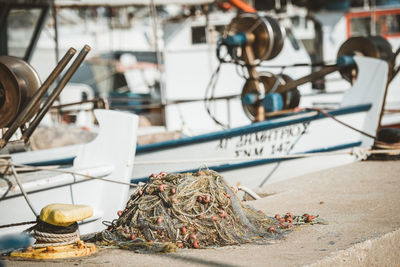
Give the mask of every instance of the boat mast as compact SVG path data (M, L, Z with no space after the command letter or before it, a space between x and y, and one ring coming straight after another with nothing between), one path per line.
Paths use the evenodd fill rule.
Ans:
M58 29L58 21L56 11L56 7L54 2L52 2L51 7L53 22L54 37L55 45L55 54L56 64L58 63L60 59L59 56L59 46Z
M161 109L163 124L165 124L165 106L166 102L165 87L163 71L162 64L163 64L159 41L158 36L158 26L157 13L156 6L154 2L154 0L150 0L150 11L152 22L152 28L154 40L154 48L156 52L157 67L160 75L160 89L161 99L162 109Z

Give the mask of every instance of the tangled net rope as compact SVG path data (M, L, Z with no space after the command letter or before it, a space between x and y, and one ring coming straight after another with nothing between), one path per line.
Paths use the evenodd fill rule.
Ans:
M115 246L139 252L168 252L175 251L177 247L198 248L215 247L281 238L284 232L290 230L289 225L282 224L278 219L266 216L261 212L243 204L222 177L216 172L209 170L202 170L196 173L170 174L163 172L158 175L152 175L148 183L138 188L127 203L125 210L118 213L119 218L108 224L108 228L97 235L98 245Z

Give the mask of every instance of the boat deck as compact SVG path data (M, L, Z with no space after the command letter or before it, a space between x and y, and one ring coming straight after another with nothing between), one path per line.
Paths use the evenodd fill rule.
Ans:
M95 266L102 265L125 266L133 264L140 266L285 266L291 266L315 264L315 266L336 266L340 265L363 266L369 265L382 266L400 266L400 161L369 161L356 163L273 184L267 185L261 193L269 196L248 203L272 216L277 213L283 214L290 211L294 214L300 215L306 212L310 214L318 215L330 223L326 225L316 225L299 227L284 239L268 245L258 245L250 244L212 249L185 249L169 254L138 254L128 251L113 249L102 249L95 255L85 258L41 262L39 266L72 266L76 265ZM5 266L30 266L37 265L38 261L27 261L4 259Z

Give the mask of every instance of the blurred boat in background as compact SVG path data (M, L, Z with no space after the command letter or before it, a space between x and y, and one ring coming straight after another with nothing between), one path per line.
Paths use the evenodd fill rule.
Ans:
M272 46L268 37L260 47L273 47L274 56L259 59L254 69L262 80L258 86L252 83L251 71L246 64L225 64L216 54L220 47L219 40L230 35L230 23L238 17L236 9L213 5L208 1L188 1L184 7L182 2L167 1L163 2L126 1L105 5L100 1L55 1L58 12L49 26L54 27L56 51L62 51L70 42L77 43L91 39L98 54L84 63L77 75L71 78L73 82L60 97L60 103L54 110L54 114L65 122L73 122L78 126L96 132L96 123L89 115L94 104L85 102L100 96L111 109L126 110L140 115L140 128L138 132L138 156L150 155L160 148L179 146L184 143L195 143L210 137L220 140L232 130L237 136L253 132L252 124L257 114L255 104L267 110L269 105L258 105L265 100L264 95L269 92L274 93L278 85L284 88L328 66L335 65L337 57L347 53L368 56L371 51L375 53L372 57L383 59L389 64L389 74L397 74L396 53L380 38L364 37L363 41L372 43L371 49L365 53L359 51L360 43L345 53L339 49L347 38L358 34L354 21L356 10L334 9L330 6L317 10L300 3L272 7L276 11L259 11L257 17L280 21L280 25L268 24L276 40ZM357 70L352 67L323 81L325 74L317 79L309 79L312 83L301 83L280 95L287 111L281 114L276 110L267 115L267 122L260 129L274 129L280 125L273 122L291 121L289 114L299 108L326 108L334 110L340 109L344 92L351 91L351 84L355 81ZM45 36L43 40L38 40L37 53L32 59L32 63L40 65L43 69L49 65L41 60L43 53L52 54L51 39ZM73 152L69 157L54 156L52 160L44 151L33 160L22 160L34 164L47 164L74 158ZM307 146L295 152L330 151L341 147L347 142L337 143L330 145ZM263 151L269 155L277 146L282 156L293 146L293 140L285 140L285 144L274 144ZM231 151L230 155L241 153L246 156L260 153L260 148L254 148L252 153L245 149L241 152ZM378 125L396 124L396 117L390 122L385 115L382 120L378 117ZM370 12L359 16L368 18L378 14L377 7L368 7ZM252 94L261 98L254 103L245 103ZM144 170L133 177L138 181L148 175ZM396 17L396 7L391 7L389 13ZM349 143L359 146L362 142L354 140ZM306 131L305 127L296 128L299 133ZM362 120L354 123L363 129ZM314 117L303 114L305 121ZM258 18L253 30L259 29ZM75 109L69 102L79 103ZM163 157L171 158L170 154L159 157L160 162ZM259 92L259 96L252 93L253 88ZM378 127L372 121L371 125L376 131ZM262 3L256 1L255 6L261 7ZM278 28L286 34L278 35ZM192 169L192 166L180 168L184 170ZM395 83L397 76L392 76L393 80L391 84ZM48 124L58 125L49 119ZM340 76L341 83L335 83ZM281 41L280 48L275 48ZM323 20L318 18L332 18Z

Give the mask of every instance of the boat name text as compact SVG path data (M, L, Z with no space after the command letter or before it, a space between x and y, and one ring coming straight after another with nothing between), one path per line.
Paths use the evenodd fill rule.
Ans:
M306 133L308 123L301 123L282 127L270 130L261 131L242 135L235 137L220 139L216 147L216 150L223 151L233 151L235 157L243 157L264 156L269 155L284 154L291 150L300 136Z

